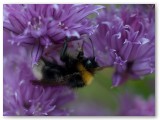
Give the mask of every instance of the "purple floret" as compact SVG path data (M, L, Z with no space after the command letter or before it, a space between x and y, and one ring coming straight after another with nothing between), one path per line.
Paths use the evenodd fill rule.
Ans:
M85 34L89 34L93 33L93 32L96 27L97 26L92 24L91 19L87 18L87 16L93 13L97 13L99 9L103 8L104 7L99 5L73 4L34 4L36 5L30 4L5 4L4 7L4 29L9 32L10 35L11 33L11 37L8 41L12 43L12 44L16 43L18 45L23 44L27 44L33 46L32 55L32 64L36 64L37 62L40 58L45 50L45 48L48 48L49 46L53 46L58 43L62 43L67 37L73 40L75 40L79 39L81 35Z
M18 50L17 54L14 53L7 55L4 56L4 79L3 84L4 82L3 89L3 115L6 116L35 116L40 115L44 116L46 115L51 116L49 115L59 116L68 115L70 114L70 110L66 109L64 106L68 103L73 100L74 96L73 92L68 88L66 87L48 87L36 85L33 85L31 81L35 79L32 72L32 68L30 64L29 63L28 64L29 60L26 56L27 56L26 49L25 51L23 48Z
M120 105L119 114L117 115L124 116L154 116L155 114L155 97L153 96L151 96L147 99L145 99L140 96L138 96L126 94L127 95L123 95L120 100Z
M155 69L155 35L154 6L137 5L133 6L129 5L128 5L123 6L119 7L121 8L117 8L113 6L109 9L102 11L97 19L97 22L99 25L95 33L91 35L91 37L94 46L96 59L100 65L101 66L112 67L116 68L113 77L113 86L117 86L125 82L129 77L137 79L145 75L153 73ZM87 55L91 55L91 49L88 47L86 47L85 50L87 53Z

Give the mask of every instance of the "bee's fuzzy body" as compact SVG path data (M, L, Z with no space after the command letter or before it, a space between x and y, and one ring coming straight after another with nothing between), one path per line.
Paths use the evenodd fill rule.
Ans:
M41 67L35 67L35 69L33 69L33 72L35 76L39 81L33 82L36 83L40 83L44 85L51 85L56 86L61 85L68 86L72 88L76 88L83 87L90 84L92 82L94 74L94 69L98 67L98 65L94 57L84 57L82 51L80 51L76 58L72 57L66 53L67 47L67 46L65 43L64 46L62 50L61 59L63 63L64 61L64 65L59 65L55 62L50 62L47 60L43 58L42 59L42 63L39 63L42 65L38 65Z

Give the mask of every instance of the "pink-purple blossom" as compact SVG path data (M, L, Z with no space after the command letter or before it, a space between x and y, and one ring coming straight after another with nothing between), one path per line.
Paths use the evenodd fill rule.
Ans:
M4 23L3 28L10 33L11 37L11 38L6 41L8 41L12 44L18 44L16 45L27 44L33 46L32 55L32 64L36 64L37 62L43 54L43 51L50 46L53 46L58 43L62 43L66 38L70 38L71 40L75 40L79 39L81 35L86 34L92 34L97 25L92 24L92 19L87 18L87 16L93 13L98 13L98 10L103 8L104 7L99 5L73 4L34 4L36 5L30 4L5 4L4 7Z
M113 75L113 86L117 86L123 83L131 77L132 78L138 79L143 76L149 74L154 73L155 67L155 37L154 10L154 6L150 7L146 9L147 6L143 5L129 6L131 5L126 5L119 8L117 8L114 6L111 7L102 11L98 17L97 22L99 25L95 33L90 36L91 40L92 39L95 51L95 55L96 59L100 65L100 66L105 67L103 66L110 67L114 67L115 71ZM85 49L86 51L86 55L91 55L92 50L89 49L89 46L86 46Z
M17 53L14 53L7 55L4 56L4 67L3 96L3 115L6 116L52 116L50 115L58 116L69 115L71 111L67 109L63 106L68 103L74 99L74 95L72 91L69 88L65 87L47 87L35 85L32 84L31 80L35 79L32 72L32 68L30 64L26 54L27 54L26 50L24 48L20 48Z
M139 80L150 74L154 74L155 70L155 5L107 5L81 4L4 4L3 24L3 93L3 116L61 116L72 115L79 116L90 115L94 116L103 115L139 116L155 116L155 96L149 93L155 93L154 85L154 81L151 82L149 90L148 99L138 95L128 94L124 95L117 91L118 95L120 99L116 97L114 90L120 88L111 89L109 91L105 86L103 90L108 90L108 92L113 92L112 96L109 100L115 99L118 100L118 115L116 109L104 108L103 104L97 102L101 101L87 101L87 99L79 99L77 103L73 106L67 106L75 97L74 90L66 86L45 86L32 84L31 80L36 80L33 67L37 64L42 57L64 67L65 65L60 56L64 41L68 39L68 48L66 52L70 57L76 58L79 51L83 50L85 57L94 57L100 68L113 68L113 72L108 78L112 78L112 86L115 87L125 83L128 79ZM105 97L96 86L90 89L99 93L93 97ZM83 97L89 94L86 88L86 93ZM131 89L127 89L127 92L131 90L133 86L131 86ZM100 78L106 79L99 74ZM97 80L95 84L100 85ZM123 85L121 90L125 90ZM105 104L109 104L107 100ZM106 71L110 74L111 72ZM83 72L78 70L76 71Z
M144 97L132 95L126 94L124 95L122 95L120 100L120 104L119 113L118 115L123 116L154 116L155 114L155 100L154 96L151 96L146 99L142 98Z

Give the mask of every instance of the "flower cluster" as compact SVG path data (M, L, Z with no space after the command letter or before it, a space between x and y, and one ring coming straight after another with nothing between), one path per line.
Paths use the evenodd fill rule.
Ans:
M135 6L125 5L126 6L122 6L119 8L113 6L108 9L103 10L100 14L97 19L97 24L98 22L99 26L94 34L91 35L91 39L92 39L95 51L95 55L97 60L101 66L115 67L115 72L113 76L113 86L117 86L125 82L128 78L129 77L135 78L139 78L144 75L149 74L154 72L155 66L154 68L155 58L155 35L154 12L154 6L136 5ZM91 54L91 50L89 50L88 46L84 49L86 49L87 54Z
M155 100L154 96L151 96L146 100L143 98L139 96L132 95L132 96L128 94L125 94L122 98L121 96L120 103L121 103L120 105L119 114L117 115L124 116L154 116L155 114Z
M72 100L74 96L71 90L67 88L61 87L50 87L38 86L32 85L30 81L35 79L32 72L32 68L30 65L30 55L28 55L31 48L32 61L32 65L34 65L46 51L50 51L47 48L51 47L51 54L56 53L52 48L57 47L56 44L58 43L62 43L66 38L70 38L70 40L75 40L79 39L81 35L86 34L92 34L95 29L98 25L92 24L92 20L87 17L89 15L93 13L98 13L99 8L100 10L104 6L94 5L90 5L58 4L45 4L41 5L25 4L13 4L7 5L7 3L4 7L4 70L4 115L69 115L69 111L62 106ZM19 47L17 48L14 46L7 43L9 42L12 44L16 43ZM21 48L21 46L29 46L25 49Z
M4 103L3 107L4 115L7 116L22 115L20 116L31 115L54 115L58 116L63 115L69 115L70 111L64 108L63 106L67 103L73 100L74 96L72 92L72 91L65 87L52 87L36 86L31 83L31 80L35 79L32 72L30 64L28 64L29 59L27 58L26 54L26 50L22 49L19 49L18 55L13 53L4 57L4 84L3 93L4 95L3 99Z
M58 115L56 116L65 115L72 115L65 105L74 99L74 94L69 88L60 86L50 87L52 86L47 86L33 85L31 81L36 79L34 75L32 66L36 64L42 56L48 58L48 56L56 60L57 64L61 64L59 51L61 48L64 41L69 39L68 47L73 52L77 50L81 43L82 43L84 53L86 57L95 56L97 62L100 67L110 67L114 68L113 78L112 82L113 86L117 86L125 82L130 78L139 79L143 76L149 74L154 73L155 69L155 11L154 5L112 5L106 7L101 5L75 4L4 4L4 11L3 28L4 34L4 60L3 96L4 103L3 108L5 116L23 115ZM142 98L136 97L132 98L127 96L124 96L122 101L126 103L121 103L119 115L155 115L155 107L154 98L151 98L147 101ZM88 112L84 111L86 103L77 105L78 109L72 112L78 112L73 115L106 115L108 109L102 109L96 105L89 104L90 107L101 109L100 111L92 110ZM11 44L16 44L16 46Z
M88 19L87 16L93 13L97 13L99 9L103 8L103 6L95 5L83 5L75 4L77 5L71 4L53 4L55 5L49 4L37 5L29 4L19 5L21 4L16 5L15 4L11 5L4 5L4 29L10 32L11 36L11 37L8 41L12 43L12 44L16 43L18 45L23 44L27 44L33 46L32 55L32 63L35 64L43 54L44 49L50 47L48 46L53 46L57 43L60 43L64 41L64 39L69 38L73 40L79 39L81 35L85 34L89 34L93 33L93 32L96 27L97 26L92 24L91 19Z

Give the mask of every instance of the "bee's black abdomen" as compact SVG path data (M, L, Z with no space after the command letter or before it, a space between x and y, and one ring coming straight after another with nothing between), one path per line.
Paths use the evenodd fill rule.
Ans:
M95 70L98 66L97 62L95 61L95 57L84 57L83 49L81 49L76 57L74 57L67 53L67 47L68 47L67 43L68 39L64 41L64 44L60 54L60 60L65 64L61 65L57 64L57 62L53 60L52 61L49 61L43 57L42 58L43 63L44 61L44 65L42 65L40 71L41 69L42 74L36 74L37 77L41 84L57 86L59 85L66 86L73 88L78 88L83 87L86 85L90 84L93 78L93 75Z
M84 81L83 81L80 73L75 73L72 75L71 76L68 82L68 86L72 87L70 88L75 88L84 87L85 85Z
M50 81L50 82L53 81L57 81L58 83L59 78L64 76L66 72L64 68L62 66L55 64L53 64L49 66L47 65L48 66L44 66L43 71L43 78Z

